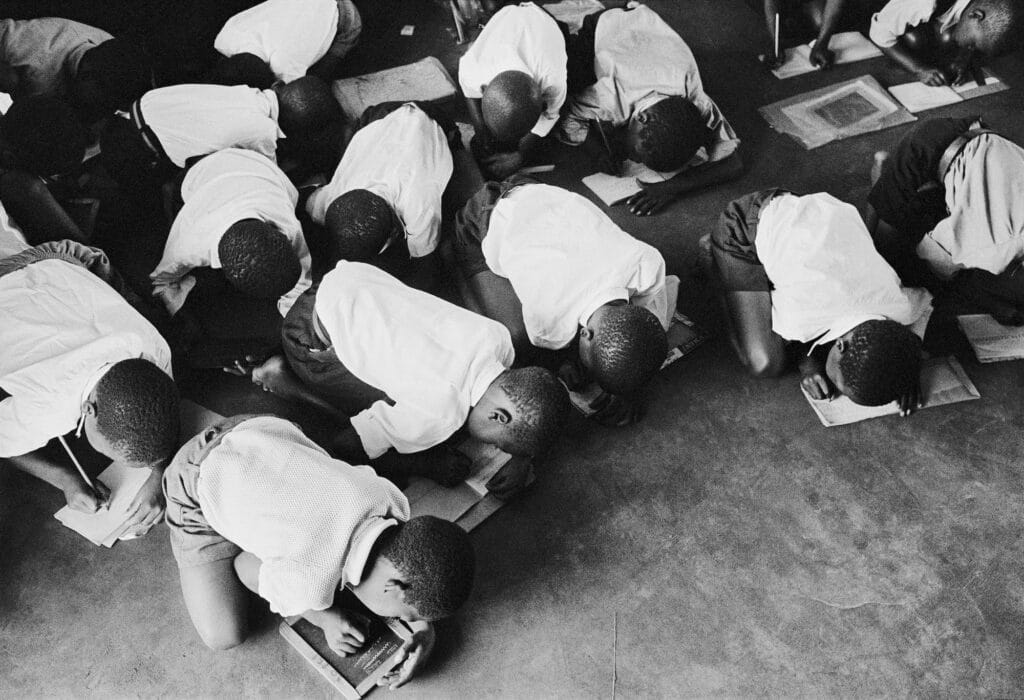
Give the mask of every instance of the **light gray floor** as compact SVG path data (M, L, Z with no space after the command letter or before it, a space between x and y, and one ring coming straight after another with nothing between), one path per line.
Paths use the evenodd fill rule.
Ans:
M440 625L440 643L430 668L401 695L429 697L884 696L1021 696L1024 692L1024 523L1021 362L983 366L961 358L984 398L978 401L834 429L821 428L792 378L750 381L720 338L664 372L654 384L646 421L624 430L606 430L574 419L529 496L499 512L473 534L480 570L472 600L456 618ZM269 616L253 639L234 651L217 653L202 648L184 612L165 529L107 551L92 546L51 519L62 499L11 470L0 470L0 696L328 696L331 689L279 637ZM893 146L905 127L807 151L767 129L753 108L866 70L863 65L779 83L761 72L753 58L760 18L739 0L683 0L656 4L698 54L707 88L742 136L749 172L738 182L678 203L660 216L641 221L616 208L615 221L664 251L670 271L685 276L682 306L707 315L706 294L693 274L697 243L730 198L768 185L831 193L860 205L866 193L872 152ZM436 48L450 65L456 52L441 26L445 14L430 4L407 3L386 16L391 65ZM993 125L1020 141L1024 134L1020 89L935 112L940 115L984 114ZM227 381L195 394L221 413L281 407L242 383ZM549 181L575 187L591 165L581 162L556 172ZM880 59L866 66L885 84L908 81ZM1021 85L1021 61L998 64L1010 84ZM417 24L416 40L404 48L396 31L403 24Z

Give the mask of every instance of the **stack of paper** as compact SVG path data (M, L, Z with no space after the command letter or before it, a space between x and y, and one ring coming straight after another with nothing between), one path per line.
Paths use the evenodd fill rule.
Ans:
M1024 327L1006 326L999 323L989 314L975 314L958 316L958 322L980 362L985 363L1024 359Z
M152 472L146 468L130 468L118 463L113 463L99 475L98 479L110 489L111 494L108 508L89 514L73 510L66 506L57 512L54 517L66 526L74 530L95 544L110 547L127 531L128 507Z
M980 394L955 357L930 359L923 364L921 372L921 388L922 408L927 408L980 398ZM878 417L899 414L899 408L896 400L886 405L873 407L856 404L847 397L842 395L832 399L814 400L804 390L804 395L824 426L829 427L857 422Z
M829 43L829 48L834 54L834 65L851 63L881 56L882 52L870 41L857 31L850 31L833 35ZM786 79L818 70L810 61L810 52L814 45L814 41L784 51L784 62L771 72L779 79Z
M391 101L436 101L456 95L456 85L439 60L433 57L427 57L414 63L369 74L335 81L332 86L333 93L348 118L357 119L367 107Z
M989 70L985 69L980 73L981 81L971 80L964 84L952 87L948 86L931 87L919 82L908 83L890 87L889 91L909 112L916 113L956 103L1008 89L1008 86Z

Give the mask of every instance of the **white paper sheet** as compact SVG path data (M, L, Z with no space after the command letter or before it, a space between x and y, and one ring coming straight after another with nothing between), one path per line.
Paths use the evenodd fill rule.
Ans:
M954 357L930 359L921 366L921 382L922 409L980 398L980 394L959 363ZM881 406L872 407L857 405L844 395L830 400L814 400L804 391L805 398L825 427L829 427L848 424L879 417L899 414L897 401Z
M551 14L555 19L567 25L571 34L578 33L586 16L590 14L604 10L604 5L598 0L561 0L560 2L544 5L544 10Z
M360 76L336 80L332 85L332 92L348 118L357 119L367 107L389 101L431 101L444 99L456 95L456 85L439 60L433 57L427 57L414 63Z
M66 506L58 511L54 517L95 544L110 547L120 534L127 519L128 506L150 475L150 469L129 468L119 463L113 463L99 475L98 480L104 483L111 491L110 506L91 515L75 511Z
M948 105L963 101L963 97L950 86L941 86L931 87L919 82L890 86L889 91L908 111L915 113Z
M959 315L958 322L973 349L978 360L983 363L1024 359L1024 327L1005 326L997 322L991 315L985 314Z
M834 34L830 41L829 48L835 54L834 65L846 64L881 56L882 52L870 41L858 32L853 31ZM786 79L818 70L810 61L810 54L814 41L809 43L785 50L783 64L771 72L779 79Z
M625 160L622 175L616 176L601 172L590 175L582 178L582 182L598 196L606 206L611 206L624 201L641 190L638 181L653 182L669 180L684 169L667 172L657 172L640 163L630 160Z

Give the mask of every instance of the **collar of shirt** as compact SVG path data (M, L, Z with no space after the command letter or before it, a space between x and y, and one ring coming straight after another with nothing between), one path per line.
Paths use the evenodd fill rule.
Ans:
M628 290L623 288L609 288L596 294L592 297L591 301L583 306L578 322L581 327L586 327L590 319L597 309L609 303L617 301L624 301L628 303L630 296Z
M398 524L396 519L378 517L365 524L354 538L343 568L343 582L348 585L353 586L360 584L372 549L384 530Z
M655 91L654 91L636 101L633 108L633 112L630 118L656 104L671 96Z

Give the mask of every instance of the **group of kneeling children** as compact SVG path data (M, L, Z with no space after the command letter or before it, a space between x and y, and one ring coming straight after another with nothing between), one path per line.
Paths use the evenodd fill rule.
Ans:
M695 59L683 40L649 7L614 8L588 17L574 36L533 2L496 9L458 68L475 135L467 151L454 122L430 104L380 104L346 125L326 84L306 71L323 60L339 60L358 34L358 13L348 0L308 1L300 14L288 0L269 0L229 20L217 41L225 59L211 69L209 83L159 86L96 79L114 72L87 67L125 59L89 27L51 18L7 25L35 38L49 32L64 56L0 56L0 76L15 100L0 123L4 162L0 177L0 457L62 489L71 508L94 512L106 498L42 448L76 428L99 454L153 473L131 506L133 532L140 534L166 516L187 609L204 642L217 649L245 639L248 590L259 593L281 616L302 615L321 627L338 653L355 652L365 639L358 620L333 604L338 587L347 586L376 614L404 619L415 632L406 660L386 681L404 683L433 646L432 621L452 614L470 595L475 557L465 532L438 518L413 518L396 481L417 473L451 484L465 477L466 465L451 446L465 434L515 456L491 485L503 497L517 493L556 438L570 408L567 390L595 381L610 398L597 420L621 426L640 417L640 393L664 362L675 297L661 253L623 231L589 198L518 175L553 133L576 145L598 130L612 169L628 158L677 176L645 187L627 205L639 216L653 213L678 195L735 177L742 171L736 133L702 87ZM832 195L763 190L732 201L702 245L708 251L732 343L744 365L756 376L778 376L797 346L804 387L816 399L840 393L863 405L899 401L904 414L917 406L919 366L933 295L958 290L1003 321L1024 322L1016 270L1024 253L1017 194L1024 179L1024 150L972 119L924 121L876 168L868 218ZM198 268L216 268L241 295L275 300L283 320L279 350L254 356L242 350L232 369L275 393L325 410L339 422L329 444L316 444L291 422L269 415L233 415L179 445L179 393L172 378L171 347L156 328L184 310ZM99 132L102 164L127 192L158 188L171 223L162 257L151 275L153 305L131 289L63 207L58 184L83 158L92 127ZM997 0L956 2L967 19L1010 6ZM334 176L319 186L295 186L327 157ZM452 281L462 306L435 295L441 281ZM326 243L313 254L306 240L314 235Z

